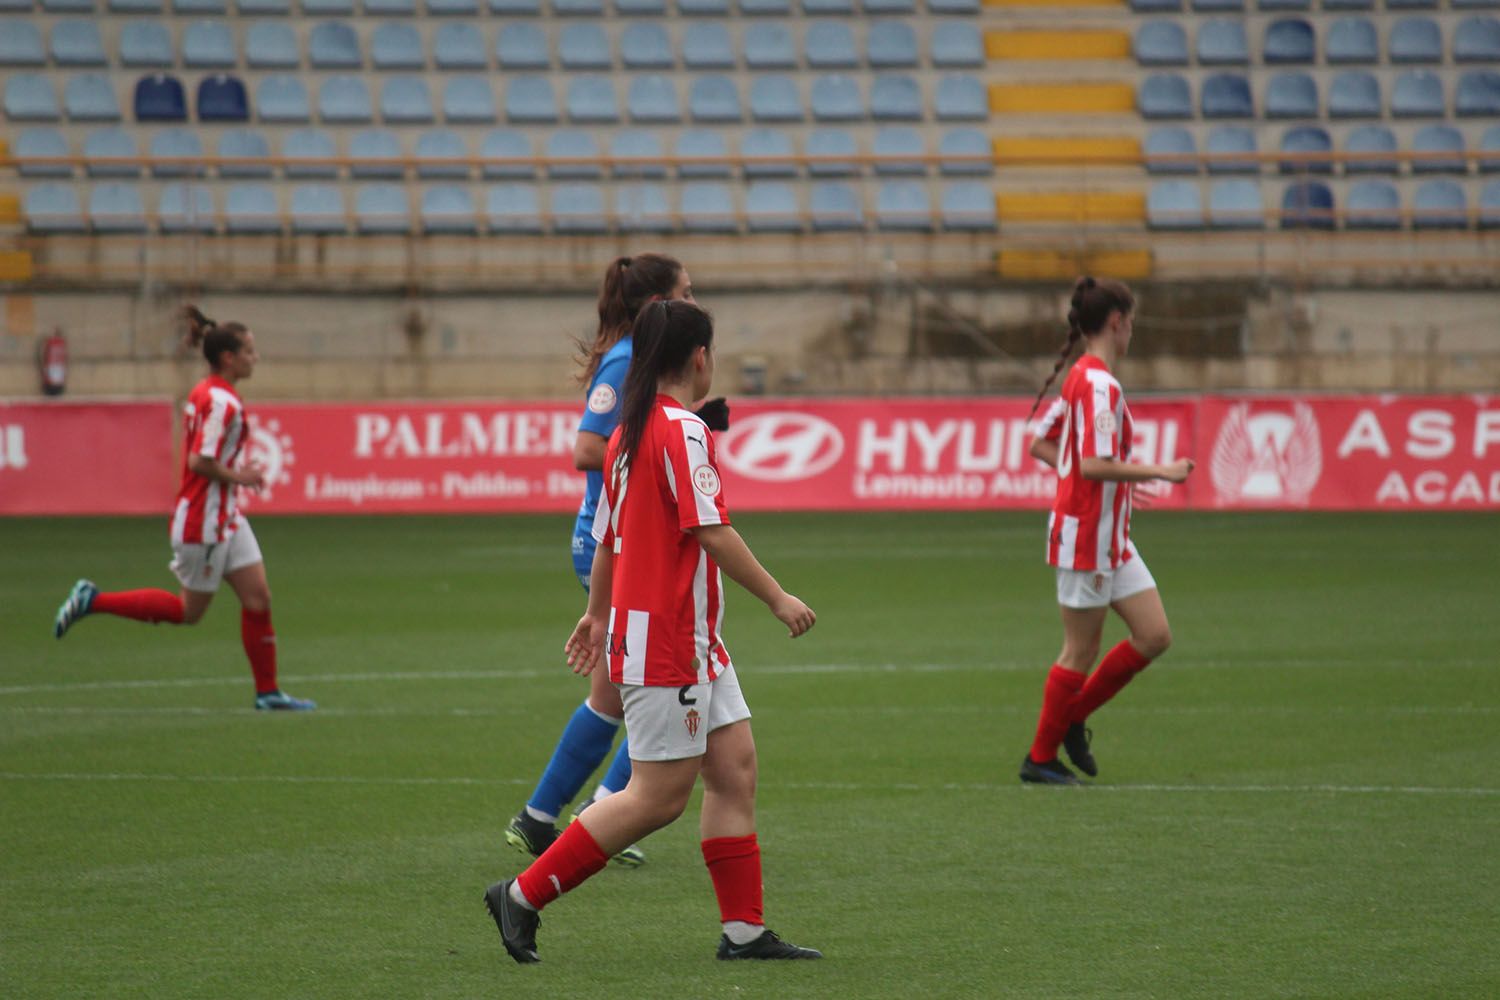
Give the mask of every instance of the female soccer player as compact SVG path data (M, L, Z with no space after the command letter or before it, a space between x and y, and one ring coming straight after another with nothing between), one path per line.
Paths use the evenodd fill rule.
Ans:
M621 395L633 348L629 330L642 306L653 299L693 301L691 278L680 262L668 256L648 253L615 259L606 269L597 305L599 322L593 342L580 347L587 404L574 445L574 467L586 472L586 491L577 516L572 541L572 565L587 591L594 552L592 525L603 483L603 462L607 441L619 421ZM603 674L592 675L590 693L571 716L538 783L524 808L507 824L506 839L514 848L538 857L557 837L556 819L608 753L624 715L618 692ZM593 796L593 801L625 788L631 769L627 735ZM727 428L727 406L721 398L706 404L699 413L717 430ZM644 861L644 853L632 843L616 854L616 862L634 867Z
M714 370L711 318L693 303L653 302L644 308L634 328L633 358L627 379L621 426L610 441L606 457L607 479L592 533L596 541L588 608L564 646L569 663L577 673L590 674L603 657L622 699L634 770L626 789L593 804L524 873L489 887L484 898L508 952L518 962L538 962L535 937L541 908L603 868L612 854L679 817L700 774L705 788L700 824L702 849L719 904L723 928L718 959L819 959L821 953L785 942L763 926L760 852L755 830L756 755L749 716L729 654L720 637L724 599L720 569L764 602L796 638L817 620L808 605L781 589L730 525L710 430L686 407L708 391Z
M316 703L284 694L278 687L275 634L271 623L270 596L262 555L249 522L237 509L237 490L264 486L264 472L257 464L237 465L247 437L247 415L235 384L251 376L259 359L253 333L241 323L216 324L190 305L185 309L191 346L201 346L211 371L190 393L184 413L183 473L169 531L174 558L169 566L182 584L180 596L158 588L103 593L87 578L77 582L55 616L54 635L60 639L77 620L92 613L106 613L151 623L196 624L204 616L222 580L228 583L241 602L241 639L254 677L256 710L314 710Z
M1077 776L1056 758L1061 743L1074 764L1091 777L1098 773L1085 720L1171 645L1170 629L1155 582L1129 537L1133 486L1156 480L1183 483L1195 465L1185 457L1165 466L1129 463L1134 426L1120 385L1110 370L1126 352L1132 335L1133 295L1123 283L1084 277L1075 286L1069 314L1069 337L1032 410L1033 414L1080 338L1085 344L1084 354L1072 367L1032 446L1032 454L1057 468L1059 479L1048 531L1047 560L1056 569L1057 591L1064 631L1063 649L1048 676L1034 744L1020 766L1022 781L1049 784L1079 784ZM1132 633L1110 651L1090 675L1098 654L1106 613L1112 607Z

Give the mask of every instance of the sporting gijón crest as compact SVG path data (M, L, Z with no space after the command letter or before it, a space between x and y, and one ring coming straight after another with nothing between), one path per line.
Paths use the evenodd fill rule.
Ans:
M701 716L695 708L689 708L684 717L684 723L689 735L690 739L695 739L700 724Z

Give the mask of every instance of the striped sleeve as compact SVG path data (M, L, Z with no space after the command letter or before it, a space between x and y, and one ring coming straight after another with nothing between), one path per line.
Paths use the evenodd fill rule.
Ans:
M597 544L614 547L616 532L616 523L621 482L624 474L616 469L617 453L620 436L617 431L610 440L605 457L603 483L591 530L591 534Z
M1120 421L1119 414L1123 397L1119 384L1105 372L1089 371L1087 384L1080 398L1079 433L1081 457L1115 458L1119 456Z
M1066 412L1067 405L1064 399L1060 396L1053 399L1042 415L1033 421L1030 428L1033 437L1039 439L1056 443L1061 439L1063 428L1063 417Z
M238 410L234 400L226 393L214 391L210 393L208 410L199 427L197 440L194 444L194 453L208 458L221 459L220 453L225 443L226 432Z
M676 419L674 431L666 435L667 473L674 487L680 529L685 531L697 527L730 523L712 437L705 425L696 418Z

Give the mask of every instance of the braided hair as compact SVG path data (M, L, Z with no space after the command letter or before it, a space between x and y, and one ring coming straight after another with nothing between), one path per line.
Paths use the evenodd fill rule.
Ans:
M1052 371L1035 400L1027 420L1034 416L1048 390L1062 370L1080 339L1097 335L1108 321L1110 315L1115 312L1127 315L1133 311L1135 303L1134 296L1125 284L1109 279L1097 280L1089 275L1078 279L1072 294L1068 316L1069 332Z

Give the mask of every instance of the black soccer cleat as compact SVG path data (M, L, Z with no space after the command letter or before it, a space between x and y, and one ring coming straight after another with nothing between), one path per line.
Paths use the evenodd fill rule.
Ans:
M559 832L552 824L533 818L524 808L509 823L505 831L505 839L513 848L538 858L559 837Z
M1019 774L1022 782L1057 785L1082 785L1083 783L1075 774L1058 760L1041 763L1034 762L1028 754L1023 760Z
M716 956L718 960L748 960L822 959L824 955L815 949L800 947L783 940L773 931L766 929L760 936L747 944L736 945L725 935L721 936Z
M1097 762L1091 752L1092 731L1080 723L1073 723L1069 728L1063 740L1063 747L1072 763L1087 776L1094 777L1098 774Z
M514 901L509 894L513 879L497 883L489 887L484 896L485 904L499 930L505 949L517 963L525 964L541 962L536 950L536 932L541 924L539 914Z

